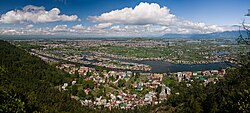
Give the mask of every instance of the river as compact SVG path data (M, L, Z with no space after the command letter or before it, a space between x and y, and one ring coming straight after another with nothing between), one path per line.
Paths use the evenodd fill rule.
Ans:
M223 62L219 62L207 64L172 64L165 61L161 61L145 60L139 61L135 60L131 60L121 59L111 57L107 57L105 58L109 58L113 60L117 60L125 62L130 62L142 64L146 64L151 66L152 68L150 72L156 73L160 73L177 72L190 71L192 72L197 71L201 71L210 70L226 68L232 66L232 64ZM60 59L50 57L45 55L39 54L40 55L44 57L46 57L50 59L53 59L60 62L72 63L77 64L73 62L67 61ZM83 65L89 67L95 67L94 65L88 64L84 64L76 63L78 64ZM111 69L105 68L103 69L114 70L124 70L122 69ZM142 71L133 71L136 72L144 72ZM96 62L96 60L93 60L93 62ZM85 58L82 60L86 60ZM127 70L126 70L124 71L129 71ZM89 59L88 61L90 61Z
M223 62L219 62L206 64L172 64L168 62L164 61L160 61L146 60L139 61L133 60L128 60L115 58L111 58L111 59L116 60L127 62L132 62L142 64L146 64L151 66L152 67L151 72L158 73L162 73L175 72L192 71L192 72L197 71L201 71L210 70L226 68L231 66L231 64Z

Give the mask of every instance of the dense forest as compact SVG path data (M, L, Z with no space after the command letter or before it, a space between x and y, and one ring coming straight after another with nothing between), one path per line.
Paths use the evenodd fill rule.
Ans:
M188 88L186 82L171 84L174 93L164 102L160 104L152 106L139 107L133 110L128 110L112 109L112 111L108 109L95 107L85 107L75 100L70 98L71 94L66 91L59 92L58 88L65 80L65 73L46 63L39 58L30 54L26 51L11 44L5 41L0 41L0 100L0 112L40 112L92 112L103 112L101 113L109 112L125 112L127 113L132 112L143 113L147 112L158 113L170 113L174 112L181 113L198 113L231 112L236 113L241 112L250 113L250 57L249 53L243 56L242 56L240 65L234 68L228 69L226 76L215 83L211 83L205 86L200 80L190 82L191 86Z
M29 53L14 46L5 41L0 41L0 76L1 81L0 86L0 97L1 101L0 112L29 112L27 113L36 112L80 112L88 112L88 108L84 108L76 101L70 99L70 95L66 92L60 92L56 86L60 85L65 79L63 75L64 73L57 70L53 67L47 64L39 58L35 56L30 55Z

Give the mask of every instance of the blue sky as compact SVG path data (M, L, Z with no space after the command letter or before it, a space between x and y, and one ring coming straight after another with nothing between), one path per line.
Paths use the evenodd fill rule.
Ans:
M40 29L40 32L49 32L55 27L60 29L58 30L54 29L53 34L62 34L63 31L65 35L69 34L86 35L109 35L115 36L118 35L132 35L139 34L139 36L146 35L150 35L154 36L161 35L165 33L204 33L224 31L229 30L234 30L230 26L239 24L243 19L250 20L244 16L250 7L250 0L142 0L144 1L138 0L0 0L0 13L1 17L0 22L0 34L8 34L7 30L11 31L13 35L15 31L28 35L30 31ZM16 15L7 15L8 12L13 11L16 13L20 13L21 16L29 13L29 10L24 10L23 8L28 5L32 5L31 9L43 6L38 11L32 12L33 18L16 16ZM40 19L45 16L38 17L42 14L46 14L54 8L57 8L53 11L60 13L55 15L48 15L53 17L45 19ZM133 10L136 6L145 10L140 13L136 12L142 10ZM131 8L132 10L122 10L125 8ZM72 28L73 26L77 26L77 30ZM101 15L108 12L108 15ZM200 27L205 28L199 31ZM128 20L124 19L127 16ZM154 19L156 18L163 18L161 19ZM39 14L33 14L38 12ZM149 17L151 16L157 16L155 17ZM110 13L115 11L115 13ZM37 16L37 18L33 17Z

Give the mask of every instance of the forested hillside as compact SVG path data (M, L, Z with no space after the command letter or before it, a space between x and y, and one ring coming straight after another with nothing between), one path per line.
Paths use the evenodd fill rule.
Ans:
M60 71L46 63L39 58L35 56L31 55L26 51L16 47L5 41L0 40L0 94L0 112L4 112L8 113L13 112L25 112L29 113L34 112L68 112L75 113L82 112L87 113L91 112L92 113L101 112L105 113L114 112L144 112L150 109L145 107L139 109L133 110L128 110L114 109L110 110L106 108L102 108L86 107L82 106L79 102L74 99L70 98L71 94L70 91L64 91L60 92L58 89L58 86L65 82L65 73Z
M132 110L126 110L112 109L112 111L103 108L99 109L91 107L85 107L75 100L70 98L71 94L66 91L60 92L57 87L65 81L64 73L49 65L37 57L31 55L27 52L10 44L5 41L0 41L0 100L0 112L26 112L30 113L35 111L40 112L117 112L134 112L138 113L143 112L156 112L169 113L173 112L182 113L198 113L202 112L206 113L223 112L231 112L236 113L241 112L250 113L250 68L249 55L242 56L242 64L236 68L228 69L225 77L217 81L217 83L211 83L206 86L199 80L188 83L184 82L172 84L173 90L172 95L168 97L167 101L158 105L142 107ZM187 84L192 84L188 88Z
M64 80L63 73L50 66L40 59L27 53L27 52L16 47L4 41L0 41L0 76L1 81L0 86L0 97L1 101L0 112L26 112L30 113L35 111L42 112L60 112L64 111L69 112L74 112L87 111L87 109L83 108L75 101L70 99L70 95L67 94L67 92L59 92L56 86L61 84Z

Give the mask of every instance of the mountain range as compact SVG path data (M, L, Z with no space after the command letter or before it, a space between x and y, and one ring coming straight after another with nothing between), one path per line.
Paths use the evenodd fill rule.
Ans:
M171 33L169 34L165 34L161 37L164 38L196 38L194 39L201 38L213 38L211 39L221 38L234 39L238 38L240 34L239 31L226 31L224 32L219 32L204 34L175 34ZM242 37L247 37L247 32L242 30L241 33L244 36Z

